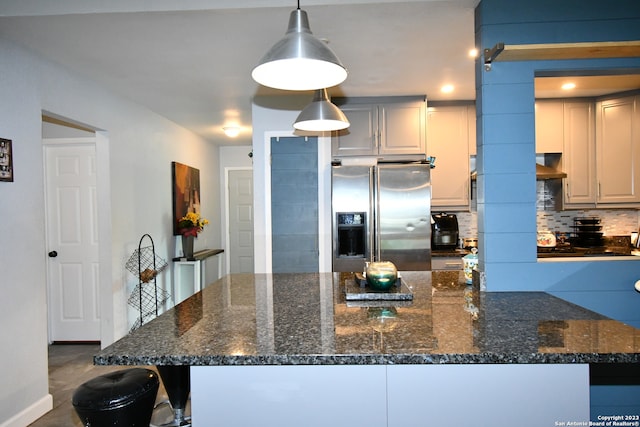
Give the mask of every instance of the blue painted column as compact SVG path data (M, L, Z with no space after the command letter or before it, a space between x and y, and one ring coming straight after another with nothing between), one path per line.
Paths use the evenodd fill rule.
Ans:
M604 59L589 59L550 61L497 62L486 72L483 57L476 62L476 103L478 118L477 138L479 269L486 278L487 289L491 291L514 290L547 290L557 285L555 279L564 266L538 263L536 257L536 211L534 79L538 72L565 74L575 73L597 73L603 70L622 70L640 73L640 58ZM481 52L501 42L507 45L635 40L640 40L640 0L616 0L609 2L594 0L547 0L525 1L503 0L482 0L476 9L476 46ZM613 268L603 261L588 278L595 283L618 282L627 281L633 267Z
M501 63L487 71L481 58L476 64L478 124L480 123L477 140L478 200L479 239L481 243L479 250L480 269L486 275L488 290L519 290L513 279L518 278L527 265L536 262L536 209L534 83L533 72L528 65L521 63ZM477 25L478 31L476 35L477 46L480 50L491 47L504 40L502 34L492 34ZM520 284L525 288L531 285Z

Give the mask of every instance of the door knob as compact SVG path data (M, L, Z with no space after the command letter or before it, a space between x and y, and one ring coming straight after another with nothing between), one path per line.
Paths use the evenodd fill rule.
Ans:
M48 254L49 257L53 258L57 257L58 254L57 251L53 250L55 251L50 251Z

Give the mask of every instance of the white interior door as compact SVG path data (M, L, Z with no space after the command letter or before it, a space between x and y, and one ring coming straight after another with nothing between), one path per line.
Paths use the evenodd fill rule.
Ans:
M229 234L228 239L228 246L229 273L250 273L254 272L254 263L253 214L253 171L249 169L228 170L228 214L227 212Z
M86 143L87 138L83 138L84 144L49 144L46 140L44 145L45 173L47 243L49 252L48 273L49 327L50 341L100 341L100 324L98 240L96 169L95 143Z

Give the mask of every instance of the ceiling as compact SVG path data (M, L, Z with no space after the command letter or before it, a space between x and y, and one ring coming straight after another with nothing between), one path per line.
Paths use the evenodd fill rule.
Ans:
M251 79L250 72L267 50L284 35L290 14L298 5L292 0L139 0L1 0L0 5L0 36L90 78L110 90L141 104L219 145L251 145L251 102L256 95L290 96L295 93L262 87ZM474 44L474 8L480 0L303 0L299 6L308 13L312 34L327 41L350 72L347 81L329 90L330 96L363 96L426 95L428 100L475 100L474 59L467 54ZM536 95L540 97L568 96L552 87L552 78L536 79ZM235 125L241 126L241 135L233 140L223 134L222 126ZM575 96L593 96L607 91L601 87ZM454 84L454 91L445 95L440 89L445 84ZM640 88L640 82L632 81L623 89ZM544 81L550 86L543 92ZM621 83L620 75L613 78Z
M293 93L261 87L251 79L250 72L268 49L285 34L290 13L298 6L293 0L157 0L153 2L142 0L56 0L1 0L0 5L0 36L91 78L101 85L158 113L218 144L251 144L251 101L255 95L289 96ZM333 0L302 1L300 7L308 13L311 29L315 36L326 40L350 72L344 84L329 89L330 96L380 96L426 94L429 99L475 99L474 60L467 55L474 43L474 8L478 0L409 1ZM241 135L233 140L224 136L222 127L233 123L241 125ZM455 91L447 95L441 94L440 87L446 83L455 85Z
M624 74L620 75L580 76L545 77L535 78L535 90L536 98L554 98L577 97L595 97L608 94L640 89L640 74ZM565 83L573 83L576 88L568 90L563 90L562 87Z

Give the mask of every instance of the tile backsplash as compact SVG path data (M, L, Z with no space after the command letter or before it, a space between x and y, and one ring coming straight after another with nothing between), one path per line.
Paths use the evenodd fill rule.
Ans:
M605 236L629 235L639 228L639 211L635 209L611 209L573 210L561 211L561 192L557 186L562 184L560 180L537 180L537 229L558 232L573 232L574 218L579 217L597 217L601 219L602 231Z
M605 236L628 236L633 232L639 231L640 226L640 210L634 209L611 209L573 210L561 211L562 201L558 198L562 195L557 186L562 184L560 180L536 180L537 189L537 229L558 232L573 232L574 218L579 217L597 217L601 219L602 230ZM473 203L471 212L456 212L458 220L460 237L478 237L477 214Z
M473 237L478 237L477 216L477 212L456 212L457 220L458 218L459 234L460 238Z
M607 210L600 209L596 210L549 211L537 210L537 230L547 230L555 232L573 232L574 218L579 217L599 217L601 220L602 230L605 236L618 236L629 235L633 232L638 231L640 224L640 211L633 209L626 210L620 209L615 209ZM477 220L477 212L456 212L458 220L460 237L477 237L478 233Z
M547 230L555 232L573 232L574 218L579 217L598 217L601 221L602 231L605 236L616 236L629 235L633 232L638 231L638 210L633 210L611 209L612 210L599 209L595 210L584 210L553 212L551 211L537 211L537 230Z

